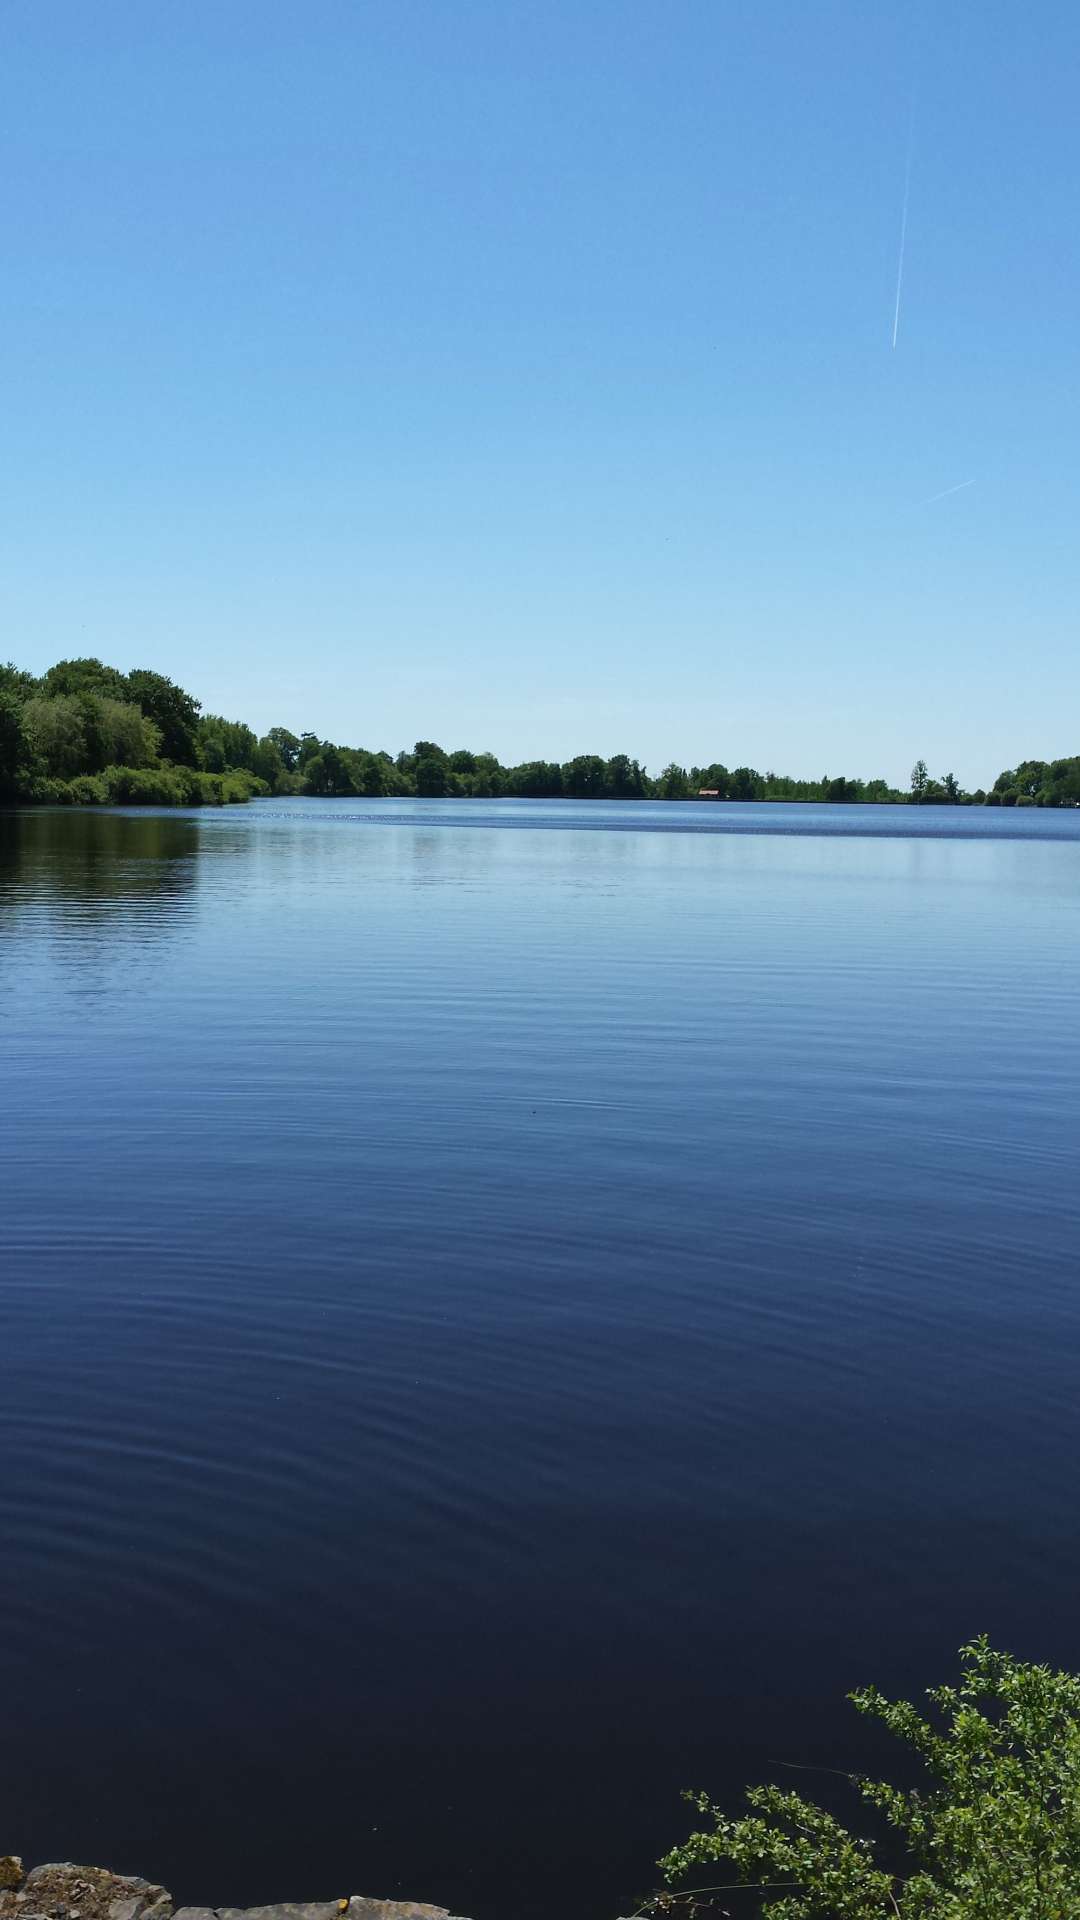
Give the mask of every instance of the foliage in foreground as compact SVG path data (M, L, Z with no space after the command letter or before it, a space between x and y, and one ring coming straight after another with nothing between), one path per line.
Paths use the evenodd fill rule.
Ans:
M731 1820L704 1795L687 1796L713 1826L693 1834L659 1863L670 1885L678 1886L688 1878L761 1888L761 1910L775 1920L1077 1920L1080 1915L1080 1678L995 1651L984 1636L961 1650L961 1682L929 1690L930 1717L906 1702L889 1702L873 1687L850 1695L858 1711L877 1719L916 1751L928 1784L910 1791L855 1775L851 1783L901 1837L909 1865L896 1876L879 1864L873 1841L852 1834L828 1813L795 1794L769 1785L748 1791L750 1814Z

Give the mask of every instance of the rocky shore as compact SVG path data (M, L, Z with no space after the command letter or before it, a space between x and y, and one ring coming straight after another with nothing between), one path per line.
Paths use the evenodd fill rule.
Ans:
M168 1890L137 1875L116 1874L106 1869L51 1862L26 1871L17 1855L0 1856L0 1920L462 1920L441 1907L406 1901L383 1900L353 1895L325 1901L284 1903L247 1908L196 1906L176 1907Z

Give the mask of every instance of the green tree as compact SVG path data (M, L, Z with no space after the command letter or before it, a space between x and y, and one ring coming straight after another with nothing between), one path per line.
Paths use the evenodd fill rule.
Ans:
M854 780L849 780L842 775L823 782L822 800L832 803L849 803L859 799L859 783Z
M924 1716L909 1702L890 1702L871 1686L849 1696L859 1712L875 1719L913 1748L927 1778L913 1789L852 1774L850 1783L899 1836L907 1859L902 1873L878 1864L874 1841L853 1834L828 1812L777 1786L749 1790L750 1814L731 1820L703 1794L688 1796L712 1826L694 1834L660 1863L670 1885L721 1865L735 1869L738 1884L764 1891L763 1910L775 1920L1077 1920L1080 1915L1080 1678L995 1651L984 1636L962 1649L960 1684L930 1689L931 1714Z
M258 777L265 781L272 791L278 788L286 772L280 752L275 742L267 735L258 740L252 754L251 769Z
M423 797L444 797L454 790L454 778L445 755L435 748L434 752L417 752L414 771L416 793ZM429 743L417 743L419 748Z
M0 691L10 694L18 703L22 704L40 690L40 683L33 675L19 668L12 662L0 665Z
M941 783L947 799L951 802L956 802L960 796L960 789L958 781L952 772L948 772L943 778Z
M131 702L83 695L81 699L84 707L93 706L96 749L102 755L101 766L120 764L138 768L151 766L157 759L160 751L160 735L154 723L144 715L140 708ZM87 771L99 770L90 764Z
M751 801L758 798L761 785L761 777L754 769L743 766L735 769L730 776L728 797L734 800Z
M564 794L563 769L555 762L534 761L522 764L509 770L505 778L505 790L514 797L557 798Z
M31 781L33 766L33 747L25 724L23 705L8 687L0 685L0 793L9 798L23 790Z
M916 804L920 804L924 799L928 782L928 772L927 763L920 757L915 763L911 771L910 784L912 801Z
M711 792L715 791L720 799L730 798L732 777L724 763L711 763L708 767L691 769L691 783L695 793L702 791Z
M624 754L616 754L607 761L605 771L605 790L611 798L642 798L645 790L645 777L638 761Z
M562 767L564 791L573 798L602 798L606 788L607 767L604 759L595 755L580 755Z
M47 696L62 695L77 696L85 692L123 702L131 700L132 696L126 676L117 669L106 665L97 657L82 657L62 660L48 669L42 680L42 690Z
M26 703L23 712L24 723L35 755L41 762L47 774L54 778L67 779L88 769L88 745L85 707L78 695L60 695L53 697L37 696Z
M148 669L136 669L127 676L129 695L158 729L161 737L161 752L166 759L177 764L195 767L198 763L198 723L201 704L166 676Z
M284 727L271 727L267 737L276 749L287 772L293 772L297 768L301 744L299 737Z
M495 755L488 753L482 753L475 756L475 765L472 780L472 793L478 797L497 797L504 791L505 781L505 772Z
M657 783L659 797L668 800L685 800L691 797L690 782L685 768L671 762L662 770Z
M304 790L313 795L327 797L338 797L353 794L357 791L346 757L340 749L329 743L325 743L320 751L306 762L303 770Z

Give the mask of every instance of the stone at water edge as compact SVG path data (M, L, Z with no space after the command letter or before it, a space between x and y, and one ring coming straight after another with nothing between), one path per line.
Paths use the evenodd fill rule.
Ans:
M445 1908L409 1901L384 1900L353 1895L347 1901L274 1903L248 1908L183 1906L176 1910L172 1920L456 1920ZM140 1920L151 1920L145 1914Z
M0 1856L0 1890L14 1890L20 1887L25 1876L21 1858L14 1855Z

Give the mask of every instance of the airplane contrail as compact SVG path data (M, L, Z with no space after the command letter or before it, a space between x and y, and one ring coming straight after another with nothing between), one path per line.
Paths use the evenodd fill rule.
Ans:
M920 502L920 506L928 506L960 491L965 490L975 484L975 478L949 487Z
M896 291L892 337L892 349L896 348L898 335L909 201L914 129L914 97L913 95L909 124L906 164Z

